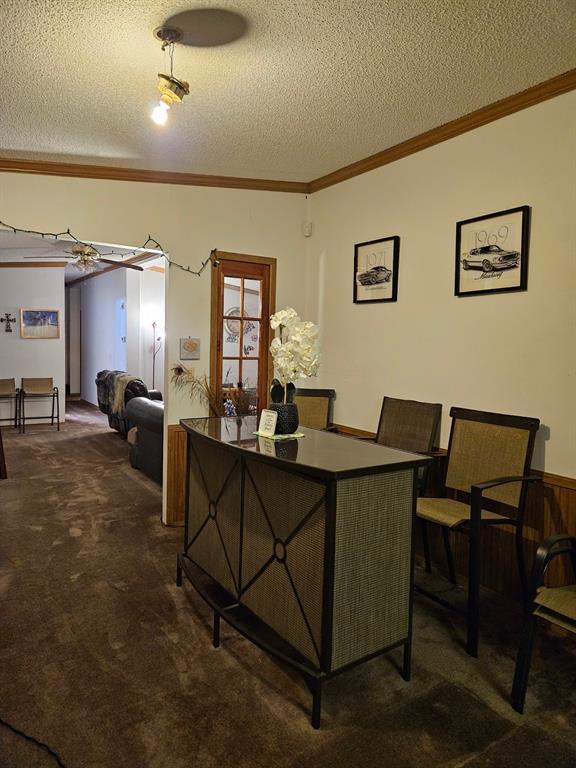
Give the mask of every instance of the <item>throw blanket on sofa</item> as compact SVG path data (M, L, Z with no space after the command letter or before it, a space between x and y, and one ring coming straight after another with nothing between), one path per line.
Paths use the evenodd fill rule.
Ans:
M136 380L140 381L140 379L127 373L122 373L124 374L117 375L114 381L114 388L113 399L111 409L112 414L120 418L124 418L124 405L125 391L128 384L132 381Z

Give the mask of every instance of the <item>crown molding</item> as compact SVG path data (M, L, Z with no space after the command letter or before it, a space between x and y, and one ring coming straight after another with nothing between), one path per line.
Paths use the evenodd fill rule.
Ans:
M0 172L10 172L85 178L223 188L310 194L403 158L537 104L576 89L576 68L511 96L507 97L368 157L350 164L309 182L301 182L205 175L170 171L162 171L82 164L24 160L0 157Z
M24 160L0 157L0 172L10 172L119 181L125 181L239 189L307 194L309 186L307 182L300 182L205 175L170 171L162 171L82 164Z
M558 76L470 113L361 160L348 165L326 175L311 181L309 185L309 192L313 193L413 154L539 103L576 89L576 68Z

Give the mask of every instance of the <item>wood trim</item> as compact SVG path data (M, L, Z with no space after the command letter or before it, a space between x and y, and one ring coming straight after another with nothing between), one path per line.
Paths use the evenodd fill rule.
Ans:
M166 485L166 512L164 524L168 526L180 526L184 524L186 501L185 495L188 458L187 451L187 432L178 424L168 424L167 429L167 469L165 481Z
M106 180L125 181L239 189L307 194L309 190L308 182L301 182L208 175L169 171L163 171L83 164L25 160L4 158L0 157L0 172L10 172Z
M44 262L27 261L25 262L0 262L0 269L19 268L41 268L66 267L69 262L52 262L48 261Z
M74 280L67 282L66 286L68 287L82 283L90 279L103 275L122 267L120 262L118 266L110 265L103 269L82 276ZM158 258L158 253L142 253L121 262L124 264L136 264Z
M170 171L160 171L85 164L48 162L0 157L0 172L9 172L109 180L254 190L310 194L390 163L537 104L576 89L576 68L568 71L516 94L509 96L370 156L343 167L309 182L302 182L207 175Z
M222 251L218 250L215 255L217 259L267 265L270 267L269 284L269 310L271 316L276 310L276 297L277 263L276 258ZM218 295L219 287L217 277L217 269L212 269L211 292L210 342L210 380L214 383L218 378L218 358L213 341L214 334L218 332ZM270 389L273 376L273 361L269 353L268 362L268 376L267 389Z
M164 274L166 270L165 271L165 267L157 266L147 267L147 271L150 271Z
M547 100L576 89L576 68L513 95L502 99L384 150L311 181L309 185L309 192L313 193L382 166L386 165L482 126Z

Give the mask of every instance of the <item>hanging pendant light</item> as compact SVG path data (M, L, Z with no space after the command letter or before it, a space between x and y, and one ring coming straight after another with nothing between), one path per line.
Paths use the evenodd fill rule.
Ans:
M155 37L162 41L162 51L168 50L170 61L170 74L159 73L157 86L160 94L159 101L152 111L151 118L157 124L162 126L166 124L170 108L175 104L179 104L189 92L189 83L175 77L173 72L174 66L174 44L182 38L182 31L172 27L160 27L154 31Z

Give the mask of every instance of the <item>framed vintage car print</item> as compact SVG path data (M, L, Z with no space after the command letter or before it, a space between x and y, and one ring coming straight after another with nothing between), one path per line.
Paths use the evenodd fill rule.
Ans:
M529 206L522 206L462 221L457 223L455 265L455 296L527 290L529 225L530 211Z
M393 302L397 300L399 253L400 243L399 236L390 237L354 244L354 272L353 299L355 303Z

